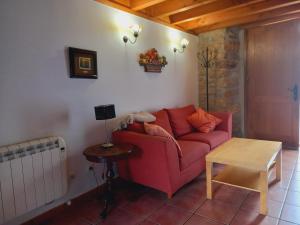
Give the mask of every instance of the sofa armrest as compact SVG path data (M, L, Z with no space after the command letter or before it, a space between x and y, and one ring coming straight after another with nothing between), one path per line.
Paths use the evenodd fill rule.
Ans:
M136 157L132 157L128 159L128 168L130 173L129 178L136 182L146 185L148 185L158 189L163 190L168 193L172 191L172 187L176 181L180 174L179 162L179 158L176 147L175 143L168 139L168 138L156 136L152 136L135 132L127 131L117 131L112 133L112 138L114 143L124 143L131 144L138 147L141 152Z
M232 113L230 112L211 112L211 114L221 119L222 120L221 124L219 124L216 128L216 130L221 130L225 131L229 133L229 138L233 137L232 136Z

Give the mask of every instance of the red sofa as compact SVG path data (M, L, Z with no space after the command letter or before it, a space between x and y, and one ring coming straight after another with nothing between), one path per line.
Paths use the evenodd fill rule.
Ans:
M232 134L232 114L225 112L217 112L212 114L222 119L222 123L217 126L215 130L209 133L201 133L194 130L186 120L187 116L191 115L196 110L193 104L182 108L170 109L163 109L153 114L157 117L154 124L160 125L177 139L183 153L182 157L178 156L176 145L169 138L148 135L143 131L143 127L134 127L127 130L113 132L112 137L114 143L129 143L138 147L141 151L140 155L118 163L119 174L122 178L131 180L134 182L157 189L168 194L169 199L180 187L192 180L205 170L205 155L219 145L230 139Z

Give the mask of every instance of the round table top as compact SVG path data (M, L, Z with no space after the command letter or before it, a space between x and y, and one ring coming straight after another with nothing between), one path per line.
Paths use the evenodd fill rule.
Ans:
M137 150L133 145L127 144L119 144L112 146L114 147L107 148L103 148L100 143L99 145L91 146L89 147L84 150L83 154L86 156L87 160L94 162L100 162L104 159L117 160L132 154L136 152Z

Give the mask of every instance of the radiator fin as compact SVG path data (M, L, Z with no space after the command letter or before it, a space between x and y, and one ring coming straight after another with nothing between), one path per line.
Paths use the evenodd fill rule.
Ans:
M67 160L65 141L59 137L50 137L17 144L8 146L0 147L0 224L1 224L32 210L52 202L60 198L66 194L68 188L66 158Z

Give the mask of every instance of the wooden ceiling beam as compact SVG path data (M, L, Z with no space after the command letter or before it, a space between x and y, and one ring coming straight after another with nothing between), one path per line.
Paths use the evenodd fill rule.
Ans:
M179 26L173 25L163 20L155 18L153 18L141 12L138 12L134 11L128 7L125 6L115 2L108 0L95 0L95 1L106 5L123 11L134 15L137 16L150 20L157 23L162 24L169 27L182 31L188 33L195 35L193 32L194 31L189 31L185 30Z
M196 34L207 32L212 30L241 25L246 24L252 23L257 21L262 22L260 21L265 21L277 19L290 19L296 17L300 14L300 4L289 6L286 7L273 10L265 12L260 14L256 14L248 16L243 17L238 19L227 20L222 22L207 26L197 28L193 30Z
M180 24L180 28L181 27L186 30L192 30L198 28L203 27L230 20L238 19L243 17L261 13L272 10L300 3L300 0L286 1L288 0L268 0L261 2L250 5L229 10L225 12L217 12L205 15L196 20Z
M246 29L248 29L254 27L262 26L266 26L274 24L281 23L294 20L299 20L300 18L300 11L299 13L295 13L287 15L281 16L274 18L266 20L256 22L243 25L242 27Z
M203 5L217 1L218 0L169 0L148 8L146 9L146 13L153 17L158 17L156 18L164 17L191 9L196 7L203 6Z
M128 7L130 7L130 0L111 0L112 2Z
M151 6L158 4L167 0L130 0L130 8L134 11L139 11Z
M221 0L223 1L218 1L208 4L203 7L202 6L194 8L190 10L178 13L170 16L170 20L172 24L178 24L198 19L205 15L218 12L224 12L228 10L237 8L238 7L248 6L248 5L264 1L262 0Z

